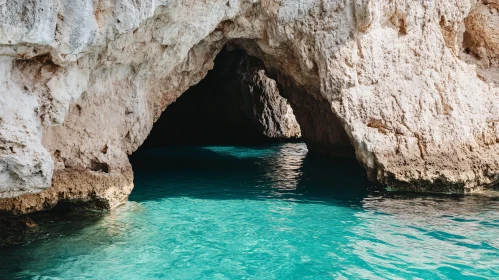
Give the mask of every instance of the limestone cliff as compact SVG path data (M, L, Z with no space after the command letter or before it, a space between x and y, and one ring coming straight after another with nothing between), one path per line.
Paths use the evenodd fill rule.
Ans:
M161 112L191 86L199 82L213 66L213 60L224 45L229 44L261 59L273 73L282 93L288 96L309 147L340 156L347 141L354 147L356 156L373 180L392 189L466 193L494 187L499 179L499 114L497 53L498 0L420 1L398 0L137 0L34 0L30 1L0 0L0 169L0 209L16 213L35 211L52 207L58 200L92 201L111 207L125 200L133 185L133 174L127 157L142 144Z

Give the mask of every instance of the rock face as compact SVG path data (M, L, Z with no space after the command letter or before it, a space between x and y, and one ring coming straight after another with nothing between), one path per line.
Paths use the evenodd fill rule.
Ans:
M214 67L200 83L190 88L175 102L168 106L154 126L143 146L158 146L172 144L254 144L295 140L301 137L300 127L296 120L289 102L280 95L275 81L268 77L261 61L239 50L229 51L225 48L216 57Z
M499 101L497 56L499 48L496 25L499 20L497 1L470 1L296 0L113 0L37 0L27 1L1 0L0 5L0 188L0 210L19 213L51 208L58 200L81 201L99 201L110 207L126 199L133 185L132 171L127 157L141 145L163 110L191 86L199 82L213 66L213 59L227 43L262 60L293 108L304 138L310 147L334 155L348 154L347 147L353 146L357 158L366 169L372 180L395 190L406 190L466 193L495 187L499 179Z

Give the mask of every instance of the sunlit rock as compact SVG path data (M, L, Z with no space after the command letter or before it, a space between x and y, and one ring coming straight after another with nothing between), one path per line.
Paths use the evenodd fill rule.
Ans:
M281 93L290 101L309 149L337 156L354 153L372 180L392 190L469 193L497 186L499 171L499 107L496 63L485 63L496 56L495 29L497 11L495 1L381 1L335 0L331 1L263 0L110 1L106 0L62 1L40 0L30 1L0 0L0 195L0 209L12 212L28 212L50 208L60 199L75 201L99 201L110 207L125 201L132 187L133 176L127 157L143 143L161 112L191 86L199 82L213 66L214 58L226 43L264 61L266 69L271 69Z

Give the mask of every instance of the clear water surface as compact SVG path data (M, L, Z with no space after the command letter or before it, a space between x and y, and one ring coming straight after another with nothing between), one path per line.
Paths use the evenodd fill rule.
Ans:
M33 218L40 225L29 241L0 248L0 279L495 279L499 278L499 200L480 197L464 197L388 195L373 191L362 170L353 162L328 160L308 155L304 144L281 144L261 147L197 147L165 148L143 151L133 159L136 186L127 204L114 211L41 214Z

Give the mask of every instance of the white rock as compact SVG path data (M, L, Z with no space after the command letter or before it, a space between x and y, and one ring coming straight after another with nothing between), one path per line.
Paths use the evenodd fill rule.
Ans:
M496 0L480 5L477 1L337 0L260 0L173 0L169 1L91 0L68 1L38 0L27 3L9 0L0 5L0 82L0 147L8 147L0 151L0 191L3 198L37 192L49 186L54 167L52 187L38 195L30 195L0 201L0 208L21 212L40 210L46 205L52 205L60 198L113 200L112 206L126 198L133 182L127 156L141 145L161 112L190 86L199 82L213 65L213 59L226 42L241 48L261 59L281 76L277 82L283 83L311 108L322 107L310 122L316 132L308 134L309 140L327 151L343 145L346 132L360 162L367 168L370 178L393 189L464 192L478 191L496 185L498 181L499 104L496 24L499 20ZM79 174L74 187L67 185L72 179L71 174ZM305 138L307 129L301 126ZM74 188L85 190L79 193Z

